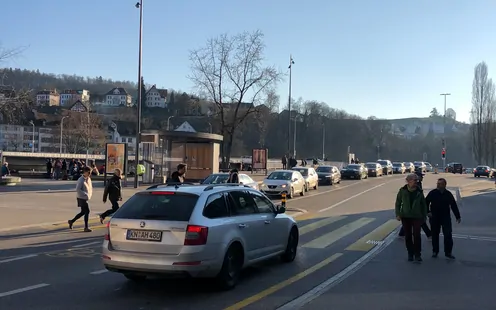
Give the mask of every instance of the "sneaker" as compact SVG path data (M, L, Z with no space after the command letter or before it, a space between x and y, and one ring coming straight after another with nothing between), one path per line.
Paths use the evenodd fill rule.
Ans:
M84 230L82 231L87 232L92 232L92 230L88 228L84 228Z
M99 218L100 219L100 223L103 224L104 224L104 219L101 215Z
M438 257L438 253L436 252L435 251L432 255L432 258L437 258Z
M418 256L415 256L415 261L418 262L422 262L423 261L420 255L416 255Z
M73 224L72 220L68 220L69 229L73 229Z
M445 256L446 258L454 260L456 258L451 254L445 254Z
M408 261L411 262L415 259L414 258L412 254L409 254L408 257Z

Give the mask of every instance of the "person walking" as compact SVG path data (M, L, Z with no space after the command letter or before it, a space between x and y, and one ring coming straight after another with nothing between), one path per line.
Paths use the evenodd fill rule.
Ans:
M186 172L186 164L184 164L182 163L177 165L177 170L171 174L170 182L168 181L167 183L177 183L181 184L184 183L184 176Z
M105 212L100 215L100 221L102 225L106 217L110 215L115 213L119 208L119 201L122 201L122 192L121 179L122 173L121 169L114 169L114 174L108 181L103 194L103 203L105 204L108 198L111 204L111 209L106 210Z
M281 160L282 165L284 170L288 167L287 166L288 159L286 155L284 155Z
M424 196L422 190L417 187L417 176L414 174L409 174L406 178L407 184L399 189L395 204L395 211L397 220L402 222L405 233L405 243L408 253L408 261L414 261L421 262L421 226L425 221L428 213L426 201Z
M443 178L439 178L437 182L437 188L429 192L426 198L426 202L428 207L428 214L430 221L432 232L432 242L433 252L432 257L434 258L438 257L439 249L439 237L442 227L442 231L444 236L444 249L445 257L451 259L455 259L452 253L453 245L451 214L452 211L458 224L461 222L461 216L455 199L452 193L446 189L447 181Z
M84 232L90 232L92 231L89 227L88 223L89 219L90 208L88 203L92 196L92 182L90 177L91 173L91 168L85 166L82 170L82 176L78 179L76 187L76 191L77 205L81 210L72 220L68 220L69 229L72 229L74 224L79 218L84 217Z
M239 183L239 174L237 169L235 168L231 170L229 174L229 179L228 177L227 183L231 183L235 184Z

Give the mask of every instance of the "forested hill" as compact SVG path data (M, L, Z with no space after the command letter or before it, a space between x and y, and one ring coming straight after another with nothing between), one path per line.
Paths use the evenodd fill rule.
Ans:
M43 73L38 70L24 70L15 68L2 68L0 71L0 84L12 86L16 89L32 89L36 91L44 89L56 89L60 91L67 89L86 89L90 91L90 94L97 94L101 95L106 93L114 87L124 87L134 98L136 94L137 83L129 81L115 81L101 77L85 77L76 75Z

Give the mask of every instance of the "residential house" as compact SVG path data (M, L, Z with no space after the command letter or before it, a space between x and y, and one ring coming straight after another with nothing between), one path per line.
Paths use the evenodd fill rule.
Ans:
M131 106L132 104L132 98L131 96L124 88L120 87L115 87L106 94L105 97L106 105L109 106Z
M90 106L89 102L87 102L85 103L79 100L78 100L71 106L70 110L74 112L89 112L90 108Z
M70 106L74 104L78 100L82 102L89 102L90 100L90 92L87 90L81 89L83 90L65 90L60 93L60 105L63 106Z
M55 88L52 90L44 90L37 92L36 97L36 105L39 106L56 106L60 105L60 95Z
M45 123L35 121L32 125L28 126L18 125L12 125L0 124L0 149L5 151L26 152L50 152L58 151L57 145L54 141L54 136L52 132L56 128L50 127L45 127Z
M126 143L127 145L128 152L131 156L135 154L136 134L136 123L132 122L122 121L111 121L108 129L108 133L107 137L109 142L118 143Z
M152 108L150 107L166 108L167 106L167 99L168 93L167 89L158 89L154 84L146 93L146 106Z

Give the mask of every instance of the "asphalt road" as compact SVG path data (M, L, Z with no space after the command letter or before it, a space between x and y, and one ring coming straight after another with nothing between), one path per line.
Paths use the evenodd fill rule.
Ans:
M389 176L359 181L346 181L334 186L323 186L305 196L292 199L288 204L289 209L302 209L307 211L297 217L300 227L300 246L295 263L284 265L276 259L245 270L243 279L236 289L226 292L215 291L207 280L170 280L152 279L140 285L129 282L122 276L104 270L99 257L101 240L104 230L102 225L94 226L93 233L84 233L79 229L70 232L63 226L23 229L0 233L0 309L130 309L156 310L171 309L268 309L276 309L305 294L323 282L328 281L357 261L384 246L383 240L397 228L399 223L394 220L393 205L398 188L404 184L403 176ZM469 186L468 194L495 186L490 181L474 179L464 175L446 175L450 187L454 190L461 186ZM424 183L425 188L433 187L437 176L428 174ZM316 309L342 308L327 306L324 301L325 308L316 305ZM364 301L361 309L369 304ZM474 218L480 215L474 212ZM322 295L315 302L326 296Z

